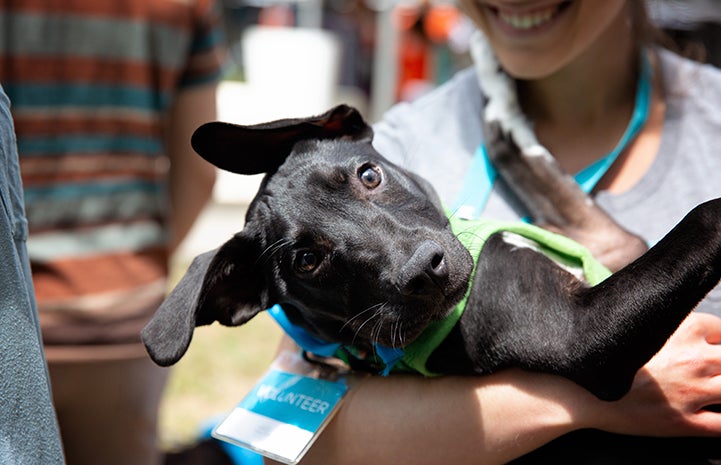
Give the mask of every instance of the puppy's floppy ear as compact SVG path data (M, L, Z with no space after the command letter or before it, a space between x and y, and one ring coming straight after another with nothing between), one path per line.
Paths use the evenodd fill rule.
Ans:
M286 119L256 125L244 126L220 122L207 123L199 127L192 136L191 143L195 151L209 162L221 169L240 174L256 174L274 172L287 158L296 142L311 139L331 139L338 138L359 139L372 137L372 130L356 109L346 105L339 105L321 115L306 118Z
M209 325L215 321L228 326L242 325L262 310L267 308L267 294L262 273L256 266L258 255L257 241L242 231L219 248L196 257L183 277L161 305L151 320L142 330L141 337L152 360L162 366L172 365L182 357L190 344L195 326Z

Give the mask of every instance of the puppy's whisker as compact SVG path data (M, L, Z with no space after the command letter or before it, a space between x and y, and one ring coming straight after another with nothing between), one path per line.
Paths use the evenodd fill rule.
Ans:
M403 323L402 319L399 315L396 319L396 326L393 341L394 339L394 348L401 348L405 347L405 340L402 329ZM395 342L397 338L397 345Z
M382 304L376 308L375 312L368 318L363 322L355 332L352 340L352 344L355 344L355 341L363 327L372 320L381 315L384 309L385 305L386 304ZM371 341L368 342L372 342L372 336L373 332L371 329Z
M383 326L383 320L379 318L374 324L373 328L371 330L371 336L372 346L375 348L379 342L381 333Z
M359 333L363 328L364 326L377 317L382 313L383 307L383 306L376 308L373 314L364 321L358 328L355 332L354 339ZM371 330L371 334L372 336L372 332Z
M346 321L341 327L339 330L339 333L343 331L346 326L366 313L370 311L373 311L386 304L382 303L378 303L360 312L351 318Z
M403 341L402 330L402 319L400 316L396 316L392 332L392 347L397 348L404 347Z
M396 346L396 328L398 324L398 320L397 318L392 321L390 327L391 325L390 333L391 347L395 348Z

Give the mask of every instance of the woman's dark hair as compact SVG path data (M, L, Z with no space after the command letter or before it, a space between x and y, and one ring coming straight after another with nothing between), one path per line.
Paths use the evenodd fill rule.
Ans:
M651 21L646 6L645 0L627 0L631 11L631 16L633 32L635 37L636 43L642 46L656 45L667 46L668 39L662 30Z
M706 57L705 51L702 46L698 44L688 43L683 44L675 40L666 32L655 24L650 18L647 9L645 0L627 0L631 9L632 25L635 41L640 46L661 46L688 58L703 62Z

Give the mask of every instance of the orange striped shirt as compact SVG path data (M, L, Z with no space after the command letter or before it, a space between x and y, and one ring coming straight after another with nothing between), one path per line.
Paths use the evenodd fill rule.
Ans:
M218 81L222 66L222 41L219 6L210 0L6 0L0 7L0 22L5 30L0 45L0 80L12 102L30 232L28 246L46 343L69 344L138 341L138 329L164 296L168 253L166 173L169 166L164 146L163 121L178 89Z

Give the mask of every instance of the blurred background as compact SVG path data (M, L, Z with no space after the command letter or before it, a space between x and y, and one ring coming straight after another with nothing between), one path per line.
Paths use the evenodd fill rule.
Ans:
M448 79L455 71L468 65L467 47L471 26L450 1L410 0L223 0L228 55L226 72L218 93L219 119L240 124L252 124L280 118L320 114L339 102L356 106L370 122L374 121L390 106L398 101L414 99ZM173 369L161 410L161 443L164 448L171 449L193 441L209 419L228 413L239 402L269 365L281 336L280 329L266 315L262 314L243 327L229 328L214 325L196 330L189 352ZM172 280L178 280L194 256L218 246L243 227L245 208L256 192L261 176L241 176L219 170L213 198L174 257Z

